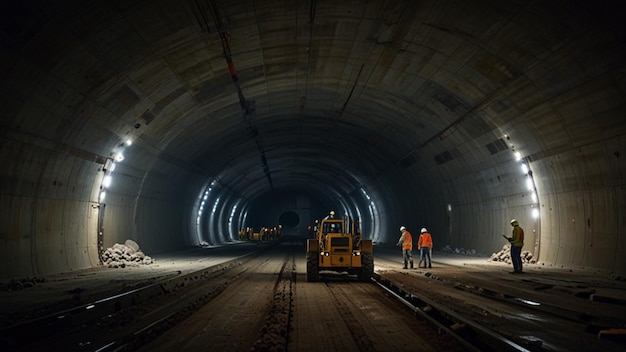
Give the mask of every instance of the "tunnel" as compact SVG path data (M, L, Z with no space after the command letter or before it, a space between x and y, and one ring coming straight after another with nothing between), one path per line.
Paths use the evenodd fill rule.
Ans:
M331 211L358 220L364 238L372 239L375 245L396 243L401 225L416 233L424 226L432 233L435 247L470 248L487 255L499 250L511 232L510 219L516 219L525 230L524 248L543 266L588 268L621 273L626 269L626 164L622 158L626 141L626 76L625 7L623 1L202 1L32 1L3 3L0 37L2 54L0 162L0 281L79 270L101 265L102 250L131 239L149 254L165 253L201 246L236 242L240 228L282 225L286 235L305 238L308 227Z

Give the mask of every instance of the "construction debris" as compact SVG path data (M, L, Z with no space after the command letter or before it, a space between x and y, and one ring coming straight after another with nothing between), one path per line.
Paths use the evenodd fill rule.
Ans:
M482 256L481 254L474 249L456 248L453 249L450 245L446 245L445 247L441 248L441 251L445 253L449 253L454 254L472 256L478 256L478 257Z
M506 243L499 252L492 254L490 259L491 261L504 262L511 265L510 249L511 245L508 243ZM536 260L533 256L531 252L527 251L522 251L521 255L522 263L531 264L535 264Z
M144 254L140 249L139 245L134 241L130 240L126 240L124 244L115 243L112 247L106 249L102 255L103 264L111 268L123 268L130 266L148 265L154 263L154 261L151 257Z

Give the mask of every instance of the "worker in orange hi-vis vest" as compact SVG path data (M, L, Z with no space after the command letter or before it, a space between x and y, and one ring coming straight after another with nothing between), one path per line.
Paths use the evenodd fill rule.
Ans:
M407 265L410 261L410 268L413 269L414 264L412 254L412 238L411 233L407 230L405 226L400 226L400 230L402 234L396 246L402 246L402 249L404 265L403 268L407 270Z
M418 240L418 249L420 252L420 260L417 267L421 267L422 260L424 262L424 268L428 267L428 268L432 268L431 256L432 252L433 243L431 235L426 228L422 228L420 232L421 232Z

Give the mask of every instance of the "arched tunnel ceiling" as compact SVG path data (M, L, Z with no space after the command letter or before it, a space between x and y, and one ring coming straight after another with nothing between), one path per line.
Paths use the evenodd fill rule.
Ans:
M274 185L295 189L311 187L311 177L319 183L332 185L342 178L341 192L348 192L378 177L384 167L396 164L406 155L439 136L446 135L449 148L490 133L493 140L495 127L506 123L507 115L493 119L485 108L503 107L516 108L509 97L545 58L566 47L598 25L597 16L606 16L608 11L585 2L479 2L355 1L340 2L190 1L121 1L92 3L28 3L17 8L26 19L18 28L4 26L15 46L24 45L19 55L32 57L46 69L64 75L50 85L65 84L69 92L61 97L69 106L90 105L83 100L94 100L100 111L91 111L97 123L123 137L137 138L163 153L192 164L247 196L257 195L270 187L262 161L266 159L267 171ZM225 55L232 60L234 70L230 73ZM242 108L244 104L254 105L247 115Z
M502 219L528 205L516 174L508 168L513 152L522 150L526 161L534 161L544 176L537 179L549 210L561 208L565 211L538 225L557 235L566 230L567 204L579 204L575 196L560 191L598 190L600 200L623 182L618 153L624 133L625 52L624 1L383 1L315 1L131 0L127 1L25 1L4 6L0 36L3 63L2 106L3 150L17 154L8 158L2 193L11 197L5 210L19 203L20 222L31 224L29 218L21 218L31 199L92 201L102 169L93 169L124 149L123 183L108 221L120 231L150 232L187 226L184 214L195 212L187 202L201 192L202 185L215 180L238 197L251 201L273 190L323 194L323 200L348 195L364 187L387 200L386 222L399 222L416 212L444 229L451 219L445 210L436 216L417 196L436 203L440 210L451 203L460 208L454 223L479 229L486 217L475 209L487 209ZM154 225L142 211L159 207L160 212L177 211L177 222ZM571 162L580 159L582 153L604 170L616 170L606 183L591 167L579 168ZM177 186L159 193L171 179ZM133 147L125 150L125 140L133 140ZM52 200L40 209L57 207ZM57 190L58 185L70 185L70 190Z

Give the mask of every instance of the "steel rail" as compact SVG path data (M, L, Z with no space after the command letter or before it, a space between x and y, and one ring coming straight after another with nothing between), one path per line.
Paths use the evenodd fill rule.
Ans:
M84 329L89 325L106 318L110 318L127 310L160 297L173 293L183 288L188 288L196 283L216 278L226 274L239 265L248 261L258 255L258 251L179 276L165 278L146 286L113 295L71 308L65 309L5 327L0 328L0 349L9 348L18 348L22 350L28 350L30 345L37 345L57 335ZM106 351L119 346L119 342L110 341L97 348L97 350ZM155 325L154 321L147 325ZM168 318L159 318L160 321ZM188 296L187 300L193 299Z
M529 352L529 350L519 345L513 341L484 326L477 323L458 314L450 309L427 298L408 291L391 281L378 274L374 274L372 281L390 294L396 299L414 311L414 313L427 321L436 327L440 332L442 331L454 338L470 351L506 351Z

